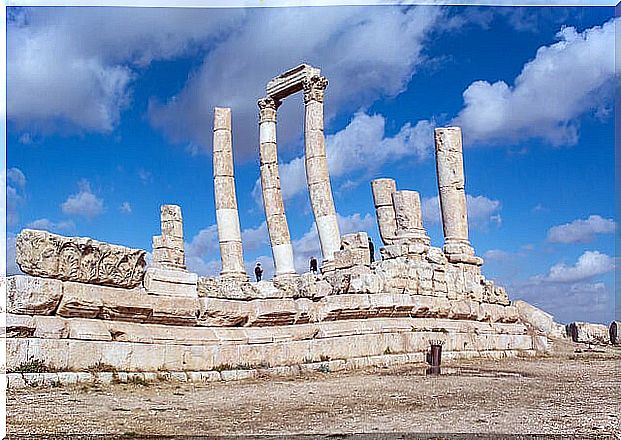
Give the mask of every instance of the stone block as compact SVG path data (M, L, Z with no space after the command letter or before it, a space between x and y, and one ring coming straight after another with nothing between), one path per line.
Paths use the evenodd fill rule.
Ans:
M365 249L369 249L368 239L368 235L364 232L358 232L354 233L345 234L341 236L341 245L342 249Z
M100 314L103 304L100 293L101 287L82 283L66 282L63 285L63 295L57 313L59 316L68 317L95 318Z
M60 339L67 338L69 331L67 327L67 320L53 316L36 316L35 321L36 329L33 335L36 338L41 338Z
M243 326L248 322L250 311L250 304L246 301L242 301L213 298L200 298L201 312L198 323L203 326Z
M345 269L356 266L363 265L370 266L370 254L368 249L352 248L347 249L339 250L334 253L334 262L336 269Z
M23 275L16 275L7 278L7 312L17 314L40 315L52 315L57 308L62 296L62 282L59 280L40 278Z
M539 333L546 335L551 335L555 328L553 316L534 306L524 301L519 300L512 303L517 309L521 321L530 328Z
M260 300L250 301L250 308L246 325L249 326L273 326L293 324L298 312L294 300L290 299L278 299Z
M147 323L174 325L183 325L192 326L197 325L197 320L200 313L200 306L198 298L182 297L156 296L151 297L152 307L152 314L147 321Z
M312 312L311 322L330 321L344 319L358 319L368 317L371 305L369 300L369 296L364 294L342 294L344 295L327 296L318 303Z
M605 345L610 342L609 328L605 325L583 322L572 322L569 326L569 333L574 342L592 344Z
M403 244L390 244L392 245L387 245L381 248L380 249L380 253L382 260L395 259L393 258L403 257L407 255L408 251L408 246Z
M147 269L144 278L144 286L148 293L154 295L179 296L196 298L198 295L198 288L197 286L198 278L197 274L178 270L167 269L154 267Z
M356 294L377 294L383 291L383 281L381 277L373 272L365 266L356 266L351 271L350 280L347 293Z
M102 304L101 311L98 317L107 320L111 320L137 322L145 322L152 315L154 298L146 294L145 290L137 289L130 290L110 288L99 288L93 292L94 296L99 295Z
M74 318L74 319L67 320L68 330L68 338L73 339L105 341L112 341L112 336L105 322L100 320Z
M34 317L25 315L19 315L8 313L6 316L6 326L5 337L10 338L24 338L31 337L34 333L36 329L36 322Z

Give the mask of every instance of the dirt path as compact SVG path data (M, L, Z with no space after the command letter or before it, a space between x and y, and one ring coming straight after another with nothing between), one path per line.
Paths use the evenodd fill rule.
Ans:
M421 376L421 368L407 367L342 373L318 374L291 379L265 379L235 383L192 384L160 383L147 386L127 384L10 391L7 404L8 433L79 433L195 435L206 434L354 433L401 432L574 433L590 434L621 433L621 373L621 353L559 355L551 358L461 362L451 365L455 370L445 368L450 374L434 377Z

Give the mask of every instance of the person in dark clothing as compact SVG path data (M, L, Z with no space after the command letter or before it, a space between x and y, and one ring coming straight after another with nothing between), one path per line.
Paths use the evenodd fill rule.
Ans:
M368 241L370 258L370 262L373 263L374 261L374 245L370 237L368 237Z
M257 262L254 270L256 279L257 282L261 281L263 272L263 270L260 262Z
M318 265L317 260L313 255L310 260L310 272L316 274L317 274L318 269Z

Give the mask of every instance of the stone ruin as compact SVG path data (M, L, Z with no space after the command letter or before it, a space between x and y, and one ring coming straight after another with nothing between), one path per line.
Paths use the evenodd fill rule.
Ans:
M139 375L147 380L163 375L184 380L225 380L251 377L260 373L280 375L327 368L332 370L424 361L431 340L444 342L445 358L483 356L502 357L547 350L547 332L526 319L539 309L512 306L504 289L481 275L482 260L469 243L461 133L458 127L436 128L435 135L437 177L445 242L443 249L432 246L422 223L421 200L417 191L397 190L396 181L386 178L370 182L383 247L380 261L371 262L367 233L340 234L331 190L324 139L323 96L328 83L317 68L303 64L269 81L265 98L258 100L261 189L275 269L273 281L250 282L245 270L235 187L230 108L215 108L213 131L213 171L215 204L222 268L220 277L200 277L186 269L181 207L173 205L161 206L161 235L153 237L152 264L145 268L146 252L84 238L63 237L43 231L23 230L17 238L17 262L24 274L7 279L7 367L10 387L58 381L108 380ZM306 176L323 258L320 274L296 274L289 230L280 186L276 137L276 113L282 99L301 90L304 94L304 133ZM19 372L22 367L38 360L57 372L40 375ZM551 319L537 315L549 328Z

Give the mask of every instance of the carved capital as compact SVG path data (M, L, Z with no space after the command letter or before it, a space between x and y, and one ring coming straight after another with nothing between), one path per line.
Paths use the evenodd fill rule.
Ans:
M272 97L264 97L266 98L259 99L257 103L259 108L260 122L264 122L271 121L276 122L276 112L278 108L281 104L281 101L273 99Z
M315 101L323 103L324 97L324 92L328 84L327 78L320 76L314 76L303 81L304 95L304 100L305 104L311 101Z

